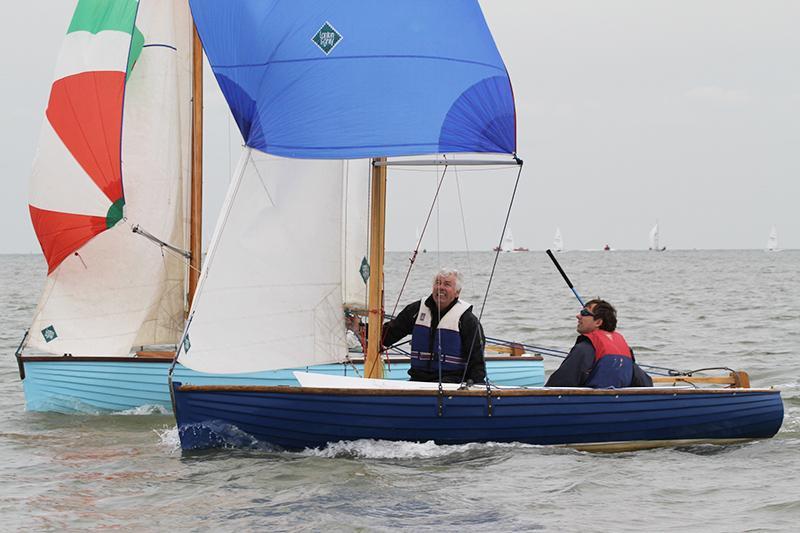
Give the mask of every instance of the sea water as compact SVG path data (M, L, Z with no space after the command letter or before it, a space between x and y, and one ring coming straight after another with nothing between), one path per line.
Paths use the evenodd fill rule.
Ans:
M222 450L181 454L173 418L150 407L109 415L63 415L26 412L14 352L31 319L47 268L40 255L0 256L0 343L0 530L38 530L117 529L144 531L182 529L305 531L480 530L501 531L796 531L800 520L800 388L797 332L800 327L800 251L672 251L662 252L565 252L557 256L583 298L602 297L618 307L619 325L642 363L681 369L728 367L749 371L753 387L780 387L786 412L782 430L772 439L731 446L706 445L613 454L585 453L563 448L508 444L438 446L432 443L348 442L301 452ZM473 304L490 336L565 349L573 344L578 303L544 252L501 253L487 297L486 288L495 255L484 253L420 253L397 307L429 294L433 274L440 267L458 268L466 274L462 298ZM386 273L386 312L393 311L409 263L409 253L388 253ZM545 358L547 372L556 368L560 360Z

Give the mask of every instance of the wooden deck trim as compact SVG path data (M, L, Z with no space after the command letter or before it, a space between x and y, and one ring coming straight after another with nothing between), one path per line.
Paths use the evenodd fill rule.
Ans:
M167 352L139 352L134 356L126 356L122 357L110 356L20 356L21 362L54 362L59 361L64 362L68 361L73 362L100 362L104 361L113 362L172 362L174 354ZM484 356L486 361L543 361L542 356L533 354L525 354L524 356L498 355L495 356L491 355ZM393 357L388 360L389 364L398 364L409 363L410 359L406 357ZM340 364L346 366L352 364L363 364L363 358L351 358L348 362L332 363L330 364ZM305 368L316 365L301 365L297 368Z
M23 364L27 362L49 362L80 363L93 362L140 363L170 363L174 360L172 356L163 356L159 357L151 356L142 357L126 356L122 357L108 356L20 356L20 359Z
M616 396L659 395L668 395L721 394L730 395L754 393L779 393L779 389L743 389L721 388L711 389L654 387L654 388L608 389L569 388L517 388L511 389L491 388L492 398L508 397L539 396ZM228 385L199 385L181 384L178 390L182 392L205 392L282 394L312 394L344 396L429 396L434 397L439 394L437 390L368 389L333 388L286 386ZM488 395L485 388L466 390L445 391L444 396L471 396L484 397Z

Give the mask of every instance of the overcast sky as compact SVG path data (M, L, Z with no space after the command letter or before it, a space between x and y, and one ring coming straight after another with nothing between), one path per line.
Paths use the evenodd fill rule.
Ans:
M512 79L517 105L518 151L525 164L510 224L517 245L539 250L551 246L556 226L561 228L567 249L597 249L607 243L618 249L646 249L649 229L659 220L662 244L670 248L764 248L771 225L778 228L781 248L800 248L800 2L793 0L658 0L545 0L484 0L481 4ZM0 86L0 142L3 146L0 215L3 228L0 253L39 252L28 216L27 183L58 52L76 2L72 0L27 0L7 8L1 33L3 82ZM499 173L461 172L446 179L436 223L425 236L427 248L486 250L497 243L516 174L506 170ZM210 235L231 169L238 156L238 136L210 75L206 80L206 238ZM410 250L432 199L436 176L406 173L390 177L387 250ZM465 209L465 225L458 207Z

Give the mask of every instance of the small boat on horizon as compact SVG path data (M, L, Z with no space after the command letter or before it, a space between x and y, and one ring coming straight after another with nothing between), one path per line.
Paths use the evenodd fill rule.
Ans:
M776 252L780 251L778 240L778 234L776 226L772 225L767 241L766 250L772 252Z
M559 227L557 227L554 237L553 244L553 250L556 252L564 252L564 246L563 239L561 231Z
M660 240L659 225L658 220L650 231L649 236L649 250L661 252L666 250L666 247L660 246Z

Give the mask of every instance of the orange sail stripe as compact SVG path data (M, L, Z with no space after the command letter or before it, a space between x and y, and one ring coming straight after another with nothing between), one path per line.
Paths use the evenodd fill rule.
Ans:
M46 114L51 125L68 150L101 191L113 202L123 196L122 191L120 156L122 119L125 73L113 71L92 71L69 76L58 80L53 84Z
M106 217L102 217L64 213L41 209L29 205L31 219L40 244L48 264L48 275L53 272L67 256L79 249L84 244L98 234L107 229Z

